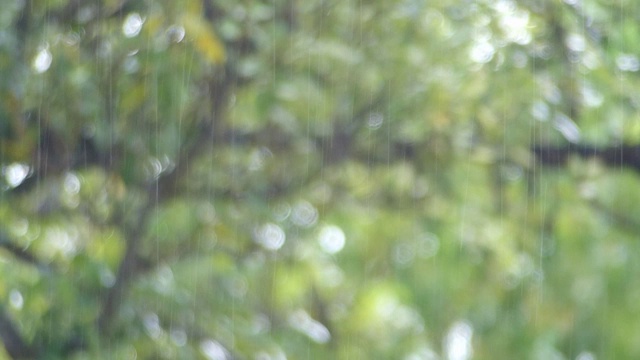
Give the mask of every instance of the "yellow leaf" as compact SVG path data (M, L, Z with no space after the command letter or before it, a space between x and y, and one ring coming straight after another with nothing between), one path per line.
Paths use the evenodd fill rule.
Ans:
M164 20L162 15L158 13L154 13L156 14L150 14L146 20L145 23L145 28L148 33L148 34L152 35L159 31L161 28L162 24Z
M185 0L182 5L182 8L187 12L191 14L200 14L203 12L202 5L202 1L200 0Z
M225 53L223 44L218 38L213 29L202 17L188 13L184 13L181 20L186 31L186 35L193 40L196 48L205 58L208 61L213 64L218 64L225 61Z
M143 103L147 95L146 87L144 83L138 83L131 88L126 94L123 98L120 105L122 110L125 114L129 114L140 107Z

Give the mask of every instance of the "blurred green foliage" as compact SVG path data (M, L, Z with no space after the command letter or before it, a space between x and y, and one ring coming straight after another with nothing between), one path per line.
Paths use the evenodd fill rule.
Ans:
M427 1L166 0L152 1L130 0L0 0L0 44L0 337L7 348L0 358L91 359L473 359L638 359L640 264L632 259L639 253L640 179L631 170L607 168L596 160L571 159L564 169L543 169L530 155L531 144L578 142L605 144L640 142L639 7L632 1Z

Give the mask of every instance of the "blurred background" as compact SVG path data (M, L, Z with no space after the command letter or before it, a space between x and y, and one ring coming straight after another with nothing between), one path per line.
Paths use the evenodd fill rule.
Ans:
M0 358L83 359L449 359L640 359L640 261L640 181L637 171L607 159L559 156L552 167L537 160L530 149L631 146L640 142L640 4L631 0L454 0L342 1L314 0L0 0L0 303Z

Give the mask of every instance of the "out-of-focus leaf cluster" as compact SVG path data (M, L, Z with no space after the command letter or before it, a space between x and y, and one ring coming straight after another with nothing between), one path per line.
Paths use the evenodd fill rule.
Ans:
M639 268L632 256L638 251L638 175L623 169L607 169L597 160L570 159L566 169L543 170L528 152L532 144L579 142L606 144L639 141L638 112L638 9L631 0L615 5L605 1L345 1L141 1L0 1L0 232L0 316L4 313L29 347L52 358L182 358L186 359L383 358L427 359L508 358L549 359L637 358L636 311Z

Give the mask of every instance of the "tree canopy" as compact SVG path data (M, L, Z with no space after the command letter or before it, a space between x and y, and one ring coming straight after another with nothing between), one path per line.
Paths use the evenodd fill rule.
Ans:
M251 0L0 0L0 319L0 358L89 359L486 359L626 359L640 357L637 301L640 297L640 241L640 180L637 169L627 167L640 140L640 6L631 0L474 0L401 1Z

